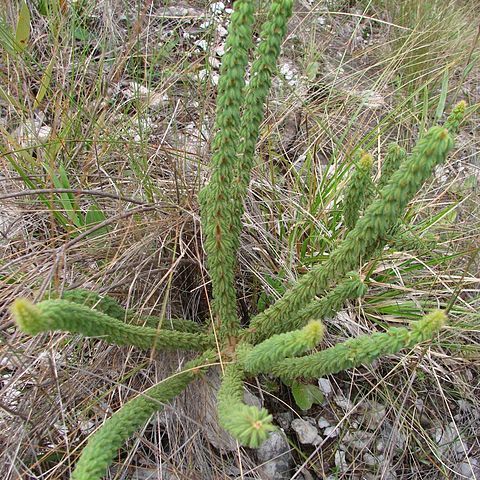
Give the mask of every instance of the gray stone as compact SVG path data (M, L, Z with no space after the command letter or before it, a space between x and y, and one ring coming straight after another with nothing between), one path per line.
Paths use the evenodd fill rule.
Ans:
M377 456L367 452L363 455L363 459L364 461L367 465L372 466L380 465L385 461L385 457L383 455L379 455Z
M319 417L317 421L317 424L319 428L326 428L331 427L331 424L329 420L322 416L323 417Z
M318 445L323 439L319 436L317 428L309 422L302 419L296 419L291 422L291 427L297 434L299 441L303 444L309 444Z
M348 469L348 465L346 459L346 455L345 451L337 450L334 457L335 465L339 471L340 472L344 472Z
M386 408L381 404L374 402L369 402L361 407L359 411L363 417L362 422L365 427L370 430L377 430L383 422L386 416Z
M332 426L325 428L324 432L323 432L325 437L328 438L334 438L338 436L339 434L339 429L336 427L338 426Z
M262 479L269 480L288 480L291 476L290 471L293 465L293 457L291 453L291 449L285 435L282 431L276 430L270 434L268 439L257 449L256 453L258 461L262 464Z
M435 430L434 434L435 440L440 449L441 453L445 454L449 451L453 451L458 454L463 454L468 448L466 444L462 440L453 422L445 426L438 426Z
M330 396L333 392L333 389L330 381L326 378L319 378L318 381L318 386L320 390L324 395L326 397Z
M354 406L354 404L348 399L341 395L336 395L333 400L337 406L341 408L346 412L353 410Z
M293 414L290 412L283 412L275 415L275 419L278 425L284 430L290 429L290 425L293 419Z
M475 458L470 458L458 463L455 467L455 471L460 477L460 478L472 480L480 480L480 461Z
M342 438L342 442L346 445L353 448L360 450L366 449L370 444L374 438L374 434L370 432L360 430L356 430L358 431L349 432Z
M384 421L382 427L382 434L380 438L380 442L377 442L377 451L380 452L384 451L389 445L389 447L393 446L396 452L400 453L404 450L406 442L406 438L402 431L398 427L394 427L389 421ZM381 450L381 445L379 449L378 443L381 443L383 446L383 450Z

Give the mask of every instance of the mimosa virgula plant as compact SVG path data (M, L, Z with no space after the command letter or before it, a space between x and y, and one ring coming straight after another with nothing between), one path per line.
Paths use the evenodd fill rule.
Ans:
M129 401L93 434L77 462L72 478L76 480L93 480L100 479L125 441L167 402L177 395L209 366L222 364L223 380L218 395L218 414L221 425L244 446L257 448L274 428L272 417L266 410L246 405L243 400L244 380L261 373L273 374L288 382L318 377L371 362L380 356L394 353L432 339L446 322L446 315L439 311L431 312L408 328L393 328L352 339L315 353L326 329L321 321L337 313L347 300L364 296L367 287L359 274L361 267L395 237L403 211L437 166L445 160L453 145L453 135L466 111L463 101L455 108L444 127L434 126L421 138L409 156L397 145L389 148L379 182L375 185L371 175L372 156L361 152L344 199L344 215L347 231L343 240L324 261L314 266L274 304L254 317L246 328L242 328L237 311L235 281L236 262L244 200L247 192L265 103L292 8L292 0L272 0L250 71L250 83L245 82L249 51L252 46L253 5L250 0L236 0L231 19L218 89L216 122L212 148L211 179L199 194L203 231L213 295L211 326L182 319L164 320L158 317L138 317L114 300L85 290L66 291L62 298L45 300L35 305L23 299L16 300L11 310L21 330L32 335L42 332L62 330L99 338L118 345L131 345L144 349L181 349L200 352L183 370Z

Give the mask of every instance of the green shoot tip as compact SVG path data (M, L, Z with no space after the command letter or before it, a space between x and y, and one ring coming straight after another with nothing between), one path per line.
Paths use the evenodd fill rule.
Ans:
M42 330L38 321L41 316L40 310L32 303L26 299L21 298L14 301L11 307L11 312L15 321L23 332L32 335L38 333Z

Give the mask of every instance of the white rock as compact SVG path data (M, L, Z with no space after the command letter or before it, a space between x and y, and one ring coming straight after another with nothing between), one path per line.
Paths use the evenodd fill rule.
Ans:
M211 67L218 70L220 67L220 62L217 58L213 56L209 56L208 59L208 61Z
M81 420L78 425L80 430L83 434L87 435L93 432L96 426L95 422L91 420Z
M42 125L42 119L36 119L32 121L28 121L17 128L12 136L16 136L20 144L24 147L32 147L39 144L42 144L48 141L52 128L46 125Z
M318 386L320 390L325 396L326 397L330 396L332 394L333 390L330 380L326 378L319 378L318 381Z
M332 427L328 427L324 430L324 434L326 438L334 438L338 436L339 435L339 431L338 427L334 426L330 426Z
M341 408L346 412L353 410L354 406L354 405L351 400L348 399L343 396L339 395L336 395L333 400L337 406Z
M335 453L334 459L335 461L335 465L340 472L345 472L348 468L348 466L346 460L346 454L344 451L338 450Z
M212 3L210 6L210 11L214 14L218 14L222 13L225 9L225 5L223 2L219 1L219 2Z
M206 51L208 47L208 43L206 40L202 39L194 42L194 44L202 50Z
M326 428L331 426L331 424L326 418L322 416L323 417L318 418L317 423L318 427L321 428Z
M208 78L209 75L207 70L205 69L203 69L199 71L198 70L197 77L200 81L203 81Z
M212 25L212 21L211 20L207 20L203 22L202 22L199 27L199 28L204 29L206 29Z
M226 28L221 25L218 25L217 28L217 33L220 37L224 37L226 36L228 32Z
M217 86L219 81L220 75L218 74L219 73L213 72L211 76L211 83L215 86Z
M224 55L225 51L225 49L224 44L221 44L217 46L213 50L215 54L221 57L222 56Z
M356 430L358 431L348 432L342 439L343 443L356 449L361 450L367 448L372 441L374 437L373 433L360 430Z
M307 444L318 445L322 440L318 433L318 430L309 422L302 419L296 419L291 422L291 427L297 434L299 441L303 444Z

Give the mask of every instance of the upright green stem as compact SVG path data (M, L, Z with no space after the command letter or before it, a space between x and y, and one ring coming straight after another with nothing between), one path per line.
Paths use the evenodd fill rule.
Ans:
M354 171L347 186L344 201L344 219L347 230L353 229L358 219L363 212L364 207L369 203L373 193L373 182L371 178L371 170L373 163L373 159L370 154L363 152L358 156Z
M215 135L212 146L212 175L209 183L200 194L201 206L209 273L212 281L214 315L222 338L234 336L239 328L239 322L236 310L236 292L234 282L234 276L236 260L236 244L232 236L232 230L236 221L236 213L233 201L233 181L237 163L240 125L240 111L243 100L244 76L248 61L248 50L252 43L252 29L254 8L252 0L237 0L234 4L234 10L228 32L218 88L216 118L214 127Z
M260 36L261 40L255 52L255 59L251 68L249 85L246 87L244 108L241 122L239 156L239 162L236 171L236 187L234 191L235 217L234 240L238 246L241 227L241 219L243 212L243 205L250 181L252 166L253 168L255 150L259 134L259 129L264 116L264 105L268 95L280 52L282 42L287 30L287 23L292 13L293 0L273 0L267 19L262 28Z
M381 171L381 175L377 185L377 188L380 190L387 184L393 174L399 167L403 161L407 158L407 154L405 150L396 143L389 144L388 150L383 162Z

